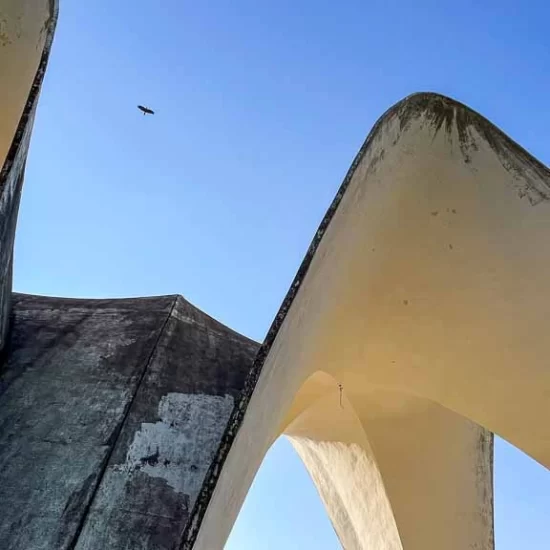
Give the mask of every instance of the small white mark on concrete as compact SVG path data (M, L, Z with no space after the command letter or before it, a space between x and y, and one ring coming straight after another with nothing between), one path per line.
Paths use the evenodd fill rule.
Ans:
M161 399L158 409L160 421L153 423L143 423L129 448L125 464L116 468L130 473L138 470L152 477L164 479L176 492L189 495L191 507L202 485L206 473L214 457L233 407L233 399L230 395L216 396L200 394L189 394L169 393Z

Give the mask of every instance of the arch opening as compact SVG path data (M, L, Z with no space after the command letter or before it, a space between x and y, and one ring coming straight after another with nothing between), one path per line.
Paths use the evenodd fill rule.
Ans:
M383 388L370 387L349 389L328 373L316 370L298 389L279 418L273 437L265 441L265 452L258 455L258 470L266 452L281 434L287 437L308 471L342 546L351 550L382 548L386 550L423 549L427 543L458 550L476 542L485 550L493 547L492 435L470 421L428 400ZM241 480L233 478L232 497L244 499L256 473L248 463L247 485L243 494ZM254 438L247 443L250 452L259 438ZM213 541L211 529L207 541Z

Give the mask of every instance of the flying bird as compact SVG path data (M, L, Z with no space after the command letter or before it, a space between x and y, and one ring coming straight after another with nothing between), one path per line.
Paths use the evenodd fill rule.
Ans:
M142 111L144 115L149 114L153 115L154 113L155 112L147 107L141 105L137 105L138 109Z

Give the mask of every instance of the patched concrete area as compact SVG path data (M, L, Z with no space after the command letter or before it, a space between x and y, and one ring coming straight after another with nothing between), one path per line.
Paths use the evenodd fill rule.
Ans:
M233 406L233 398L229 396L222 397L197 394L181 394L171 393L161 398L158 413L160 420L155 423L144 423L136 434L128 452L126 462L123 466L115 466L114 470L131 474L140 471L151 477L163 479L175 492L197 496L209 465L213 458ZM194 499L188 503L192 507Z
M76 535L122 425L151 353L159 337L164 320L168 317L174 298L88 302L80 300L64 300L16 295L11 318L12 326L9 344L9 359L0 372L0 462L3 466L0 470L0 539L5 549L68 548Z
M177 296L120 300L73 300L15 295L8 362L0 372L0 539L5 549L13 550L92 548L170 549L179 543L191 509L217 450L229 417L257 349L256 343L237 335Z

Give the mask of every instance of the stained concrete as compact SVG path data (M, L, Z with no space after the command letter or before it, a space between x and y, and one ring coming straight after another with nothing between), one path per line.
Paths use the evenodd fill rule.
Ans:
M73 300L17 295L13 296L12 327L8 348L9 360L0 373L0 539L5 550L130 548L135 549L170 549L177 546L208 467L214 457L233 406L258 346L223 326L177 296L116 300Z
M286 433L307 467L345 549L414 550L493 550L493 431L550 467L550 372L546 363L547 282L550 276L550 172L484 118L455 101L435 94L416 94L395 105L378 121L360 151L326 215L262 347L217 322L178 296L113 300L75 300L11 294L13 242L25 163L40 89L53 38L58 5L54 0L4 0L0 7L0 69L10 77L0 91L0 153L3 164L0 180L0 413L0 541L9 550L183 549L210 550L221 549L263 457L275 439Z

